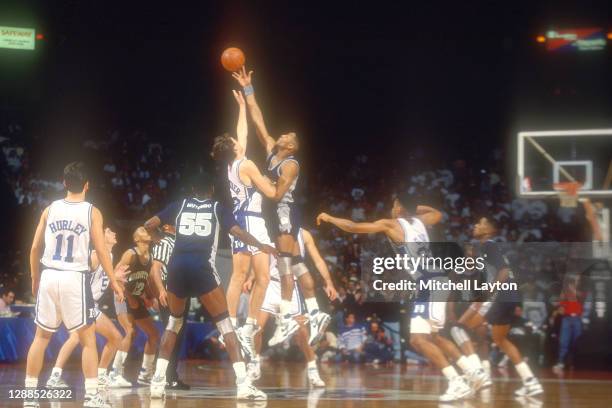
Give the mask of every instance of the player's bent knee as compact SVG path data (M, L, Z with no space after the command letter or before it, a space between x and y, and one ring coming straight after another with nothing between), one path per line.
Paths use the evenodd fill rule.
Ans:
M278 263L278 269L280 277L290 275L292 274L291 268L291 264L292 256L290 253L282 252L279 254Z
M419 351L424 340L422 335L416 334L411 334L410 339L410 344L415 350Z
M224 336L230 333L234 332L234 328L230 318L229 319L229 315L224 317L220 317L219 319L214 319L218 330L220 334Z
M173 332L178 335L184 323L184 317L177 317L170 315L168 321L168 323L166 327L166 330Z
M297 263L292 266L291 269L292 272L295 277L299 278L304 275L308 273L309 273L309 271L305 264L302 261L301 256L300 258L300 262Z
M469 341L470 339L467 333L463 327L459 325L453 325L449 330L451 338L452 338L455 343L459 346L460 346Z

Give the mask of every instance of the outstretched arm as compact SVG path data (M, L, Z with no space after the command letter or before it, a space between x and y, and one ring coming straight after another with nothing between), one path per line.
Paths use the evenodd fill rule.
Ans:
M36 229L30 253L30 262L32 286L32 294L36 298L40 280L40 259L42 255L44 246L44 232L48 215L48 206L42 214L38 225Z
M416 210L416 214L419 219L426 225L430 226L439 223L442 219L442 214L440 211L428 206L422 205L418 205Z
M337 292L334 285L332 278L326 263L320 254L312 236L309 231L302 229L301 231L307 253L309 254L312 259L315 266L321 275L325 282L325 291L331 301L335 300L337 296Z
M247 120L246 105L245 101L241 92L233 90L233 94L239 107L239 111L236 130L237 140L240 147L240 150L237 155L238 159L242 158L245 154L247 148L248 138L248 127Z
M393 220L388 219L384 219L373 222L364 222L358 223L348 219L334 217L326 213L322 213L317 216L317 225L319 225L323 222L330 223L344 231L351 233L357 233L361 234L372 233L384 233L388 235L393 228Z
M250 160L245 160L240 167L240 172L246 175L257 188L259 190L268 198L274 199L276 195L277 189L267 177L263 176L255 164Z
M257 103L252 85L251 77L253 71L249 71L247 75L244 65L240 71L232 74L233 77L238 81L245 91L246 100L251 117L256 128L256 132L259 139L263 146L264 146L268 155L271 152L275 144L275 140L270 135L266 127L261 110Z

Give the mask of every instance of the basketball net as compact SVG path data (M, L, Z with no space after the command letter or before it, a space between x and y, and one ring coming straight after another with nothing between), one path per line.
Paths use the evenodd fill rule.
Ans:
M574 181L568 182L562 182L554 184L554 188L558 193L561 207L570 208L576 208L578 201L578 192L582 185L582 183Z

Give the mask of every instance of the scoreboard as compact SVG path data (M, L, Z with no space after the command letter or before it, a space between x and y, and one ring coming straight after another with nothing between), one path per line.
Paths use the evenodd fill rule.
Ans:
M31 28L24 28L0 26L0 48L30 50L34 50L36 38L35 29Z

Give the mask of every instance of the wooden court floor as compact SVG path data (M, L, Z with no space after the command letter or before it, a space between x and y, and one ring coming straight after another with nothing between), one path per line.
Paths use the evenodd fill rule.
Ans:
M181 372L185 381L192 385L191 391L169 392L164 401L150 400L147 387L135 387L131 389L108 390L107 396L113 407L143 407L148 408L201 407L272 408L285 407L292 408L367 407L376 408L399 407L492 407L496 408L517 407L537 408L542 407L612 407L612 372L569 372L560 377L549 372L540 373L545 392L540 398L516 399L512 392L521 385L513 374L503 371L494 370L494 383L491 388L480 392L474 397L461 402L441 404L436 399L446 385L443 379L432 369L425 367L394 365L377 367L362 365L320 365L321 376L327 384L327 389L310 390L307 385L304 364L265 362L259 386L268 393L269 401L261 403L240 403L234 399L233 373L227 364L191 360L181 364ZM25 368L21 365L0 365L0 406L22 406L22 402L8 399L10 389L19 388L23 382ZM82 397L82 378L77 366L71 366L65 370L65 379L76 387L77 396ZM78 407L83 405L77 402L42 402L40 407Z

